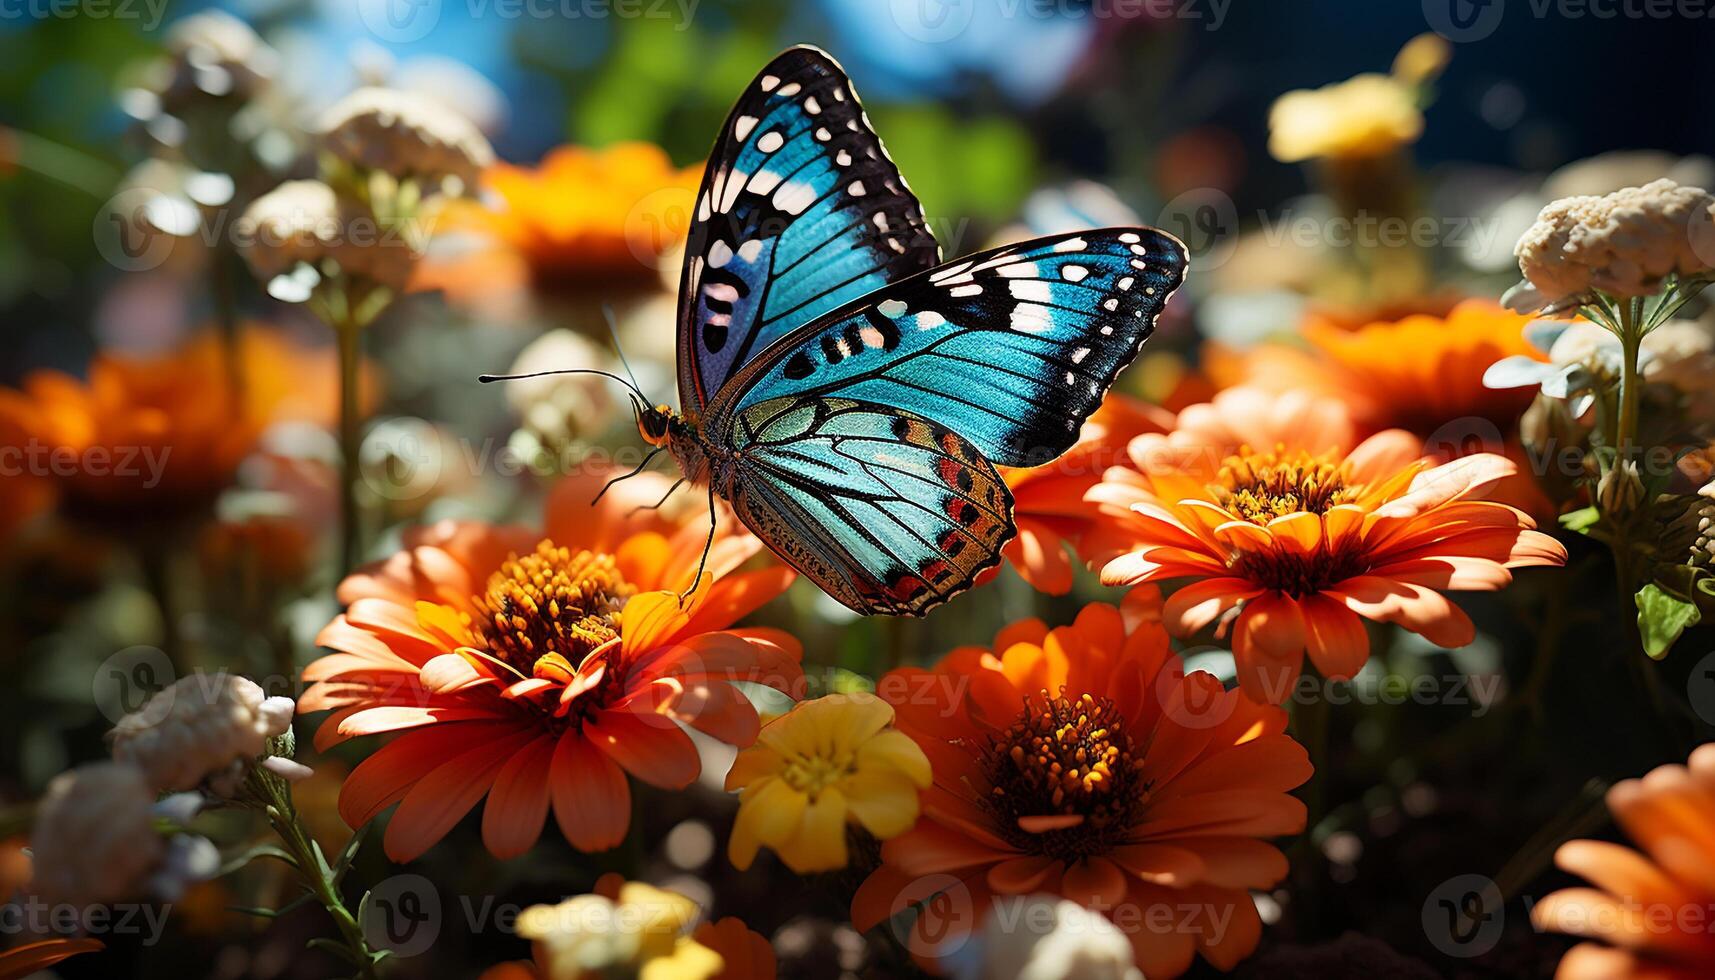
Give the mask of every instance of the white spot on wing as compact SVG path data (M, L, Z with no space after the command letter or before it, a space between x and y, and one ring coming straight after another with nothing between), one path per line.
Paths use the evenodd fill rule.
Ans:
M776 130L771 130L759 139L757 145L762 152L772 153L780 149L784 142L784 136Z
M949 292L952 297L960 298L981 295L982 291L982 286L972 283L953 287Z
M1052 327L1051 311L1046 307L1031 303L1019 303L1013 309L1010 320L1011 328L1021 332L1037 334L1047 331Z
M1014 298L1040 302L1048 302L1051 298L1051 291L1050 284L1042 280L1030 279L1017 279L1009 283L1010 293Z
M1061 267L1061 275L1066 281L1074 283L1080 282L1089 275L1089 270L1085 266L1074 264L1067 264Z
M918 330L928 330L937 328L947 323L947 319L936 311L925 311L916 315L915 322Z
M750 239L743 243L737 251L738 256L747 263L754 263L760 254L764 244L761 239Z
M1017 262L999 267L997 271L999 275L1009 278L1028 278L1036 276L1038 272L1037 266L1030 262Z
M763 170L750 179L748 186L749 191L758 195L766 195L770 193L778 186L782 179L782 175L767 170Z
M813 96L810 96L805 99L803 104L806 112L812 115L818 115L821 111L821 107L817 99Z
M760 87L763 92L772 92L779 84L780 80L777 76L771 75L765 75L760 80Z
M1131 244L1138 243L1141 237L1135 233L1129 232L1119 234L1119 240L1124 243Z
M907 310L907 304L903 301L896 299L887 299L878 304L877 308L882 314L891 318L896 318L905 314Z
M795 216L800 214L810 206L816 198L816 192L811 184L800 181L787 181L773 194L772 203L779 209Z
M1128 276L1118 280L1118 288L1123 291L1129 291L1135 283L1134 277Z
M746 115L738 117L735 123L734 136L740 141L746 140L758 121L757 117Z
M1088 247L1086 241L1080 237L1076 237L1057 243L1053 246L1053 251L1059 253L1085 250Z
M851 182L847 189L848 193L855 197L860 197L865 195L867 190L864 184L861 180Z
M724 241L717 240L708 250L708 265L712 268L723 268L733 258L733 253L729 245Z
M801 85L796 82L792 82L780 87L777 93L783 97L789 97L797 94L801 89Z

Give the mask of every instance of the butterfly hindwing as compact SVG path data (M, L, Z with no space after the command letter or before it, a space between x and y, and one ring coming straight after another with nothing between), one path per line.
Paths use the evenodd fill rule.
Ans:
M1118 228L1054 236L973 255L889 285L790 334L745 366L711 404L706 424L711 435L736 441L757 429L781 399L850 399L903 411L956 432L992 464L1034 467L1054 458L1070 446L1120 370L1134 359L1167 299L1183 280L1185 247L1171 235L1145 228Z
M767 65L738 100L714 147L695 206L680 287L678 348L681 407L699 412L746 361L798 327L881 286L935 265L940 252L924 221L921 208L876 137L844 71L828 55L812 47L794 47Z
M844 398L788 397L756 406L741 435L732 502L739 516L783 557L841 602L858 611L918 615L970 586L976 578L999 563L1000 550L1015 532L1010 491L994 469L966 439L931 420L892 408Z

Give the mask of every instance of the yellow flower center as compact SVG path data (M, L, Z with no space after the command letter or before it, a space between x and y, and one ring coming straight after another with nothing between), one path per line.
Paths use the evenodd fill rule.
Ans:
M1074 699L1042 692L1032 700L1012 726L980 750L979 759L988 785L982 801L1011 842L1027 851L1067 861L1102 853L1123 842L1147 803L1150 787L1142 775L1143 755L1125 729L1124 719L1109 699L1086 694Z
M851 752L838 751L831 757L819 755L810 756L802 755L790 758L781 772L781 777L793 788L808 795L812 801L817 799L822 790L853 774L856 770L855 758Z
M551 540L543 540L531 554L510 557L490 578L484 593L474 598L477 626L492 653L526 676L566 682L590 652L619 636L623 604L636 590L621 576L613 556L556 546Z
M1216 502L1234 516L1258 525L1266 525L1270 520L1296 512L1323 514L1335 506L1356 499L1362 488L1348 483L1349 474L1344 467L1302 451L1288 451L1278 445L1273 452L1255 453L1247 446L1225 460L1210 490Z

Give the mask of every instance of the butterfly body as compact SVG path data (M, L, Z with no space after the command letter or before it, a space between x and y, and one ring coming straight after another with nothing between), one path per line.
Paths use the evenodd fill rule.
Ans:
M644 439L671 452L688 481L727 501L737 516L777 554L841 602L860 612L918 615L964 590L999 564L1003 547L1015 534L1011 494L995 466L1039 466L1067 450L1119 371L1134 358L1185 269L1185 248L1170 235L1144 227L1094 230L1002 247L943 264L920 207L873 132L844 71L816 48L799 47L777 56L741 96L716 143L696 204L680 290L678 333L680 410L658 405L639 414Z

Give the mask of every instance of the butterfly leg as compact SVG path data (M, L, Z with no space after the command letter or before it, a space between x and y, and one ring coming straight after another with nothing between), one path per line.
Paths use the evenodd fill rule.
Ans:
M682 477L674 483L654 505L639 505L626 514L628 518L643 510L656 510L663 506L666 502L677 489L686 482L686 478Z
M697 589L705 569L717 528L717 514L715 506L715 490L711 481L708 498L709 518L709 530L696 573L690 585L685 592L680 594L679 598L681 605Z
M592 506L599 501L612 486L624 480L635 476L642 472L652 459L667 447L657 447L647 454L639 464L632 470L607 482L590 502Z

